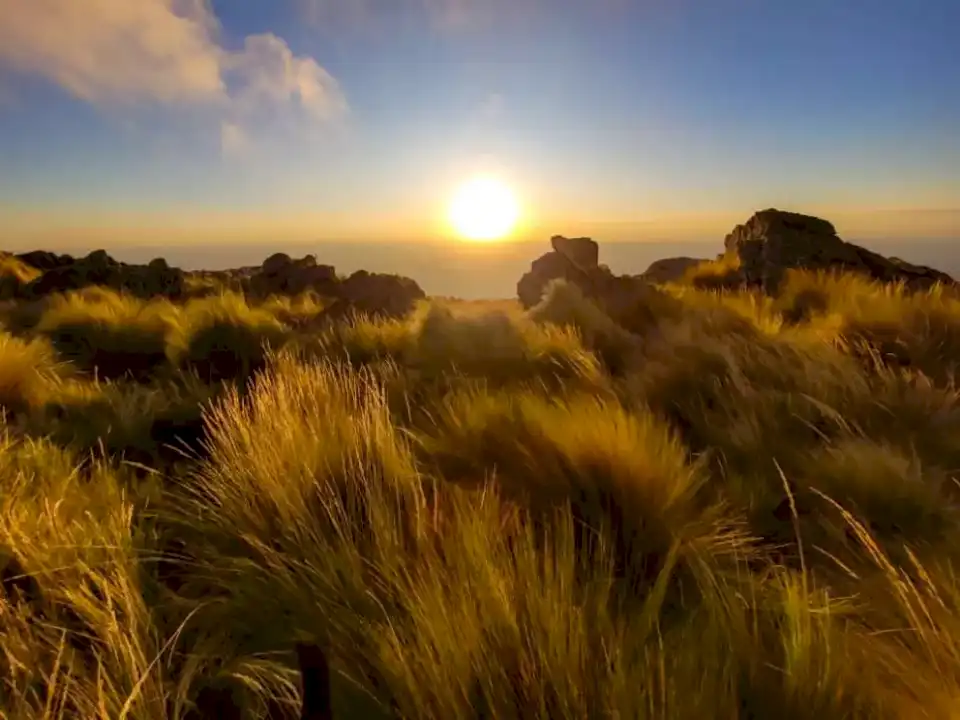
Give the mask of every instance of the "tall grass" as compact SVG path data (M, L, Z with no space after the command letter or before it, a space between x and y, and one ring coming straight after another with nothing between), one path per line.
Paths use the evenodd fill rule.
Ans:
M154 627L139 581L139 556L134 539L133 504L118 479L107 467L95 466L81 474L76 458L46 444L0 437L0 561L4 592L0 594L0 672L0 716L15 718L81 717L109 719L122 717L165 718L168 689L163 676L162 641Z
M528 314L513 306L430 302L404 320L313 321L325 311L312 297L254 303L211 282L182 304L145 302L95 288L4 310L4 318L23 318L0 336L0 505L0 718L297 718L303 694L298 672L305 653L330 662L334 718L948 718L960 709L960 491L960 396L955 386L957 299L943 287L915 294L850 276L790 273L775 298L736 288L734 267L723 261L695 269L720 280L680 283L599 306L561 282ZM131 378L120 371L127 351L163 355L163 361ZM104 380L107 355L118 370Z
M30 266L9 255L0 255L0 301L8 301L20 298L31 281L37 278L41 273Z
M65 371L58 363L55 353L49 343L41 339L23 340L0 330L0 414L23 412L43 404L51 393L57 382Z
M139 380L147 380L166 363L168 338L178 324L178 308L166 301L146 301L99 288L86 290L57 297L48 305L35 329L37 333L50 339L60 355L78 367L105 379L114 379L129 375Z
M282 344L287 338L287 328L269 309L251 307L242 295L235 293L224 293L220 295L187 302L183 309L183 315L178 335L172 341L171 353L180 366L210 382L247 377L262 367L268 350Z

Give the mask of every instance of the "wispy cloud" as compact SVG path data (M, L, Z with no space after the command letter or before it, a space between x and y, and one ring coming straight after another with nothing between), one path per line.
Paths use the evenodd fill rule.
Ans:
M635 0L524 0L298 0L307 21L328 28L350 26L368 28L372 25L391 25L398 16L406 19L412 17L418 18L435 30L446 33L495 29L541 18L544 14L558 11L557 6L575 7L602 15L621 9Z
M99 106L119 107L148 103L213 108L235 139L248 133L260 114L282 112L312 122L328 120L345 112L347 105L337 81L311 57L295 56L284 40L272 34L249 35L240 49L229 49L220 42L220 26L208 0L0 0L0 64L19 72L43 76L80 99Z

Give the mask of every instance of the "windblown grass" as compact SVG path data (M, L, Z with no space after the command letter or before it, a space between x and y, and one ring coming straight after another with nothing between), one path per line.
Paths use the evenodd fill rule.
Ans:
M0 330L0 410L13 413L26 411L43 404L49 396L65 369L58 365L56 355L49 343L42 339L23 340Z
M607 314L571 286L558 282L535 309L431 301L407 319L326 321L322 304L310 296L253 303L210 279L182 305L136 300L92 287L35 306L4 308L8 329L0 338L0 602L0 718L298 718L304 652L326 658L335 718L949 718L960 709L960 441L960 396L955 386L960 302L942 288L915 294L854 277L791 273L775 299L735 288L733 268L719 260L659 294L630 298ZM137 354L164 360L137 367Z
M47 307L34 331L50 340L61 356L81 369L105 379L115 379L128 375L140 380L147 380L166 364L168 338L178 324L178 308L166 301L146 301L97 288L89 289L57 297Z
M209 382L247 377L262 367L267 350L282 344L287 338L287 328L270 310L250 306L241 294L225 293L221 295L190 301L184 306L179 335L173 342L172 354L182 367Z

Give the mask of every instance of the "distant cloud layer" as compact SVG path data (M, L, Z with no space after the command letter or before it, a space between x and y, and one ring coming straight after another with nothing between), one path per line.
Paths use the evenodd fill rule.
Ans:
M219 42L220 25L207 0L0 0L0 64L18 71L43 76L82 100L101 106L125 106L144 102L210 107L220 114L226 144L237 148L258 113L285 111L308 121L328 120L342 114L348 107L337 81L312 58L295 56L284 40L272 34L248 35L241 49L228 49Z
M321 26L367 25L379 22L389 24L398 14L402 16L416 15L420 17L436 30L444 32L493 28L540 16L551 11L559 4L591 6L600 11L606 11L629 0L592 0L588 3L577 0L299 0L307 20Z

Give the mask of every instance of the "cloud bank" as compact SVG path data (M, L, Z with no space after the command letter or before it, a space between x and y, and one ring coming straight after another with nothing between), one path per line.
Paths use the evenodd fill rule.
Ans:
M80 99L99 106L119 107L146 103L211 108L219 115L226 145L237 148L260 116L284 113L309 123L329 120L346 112L347 104L337 81L311 57L295 56L284 40L272 34L249 35L240 49L229 49L220 42L220 25L207 0L0 0L0 65L19 72L42 76Z
M396 23L398 17L419 19L438 32L455 34L463 32L486 31L528 23L528 27L534 27L537 22L563 8L576 8L598 17L609 17L637 0L298 0L305 19L318 27L339 28L346 26L367 27L374 25L389 27Z

